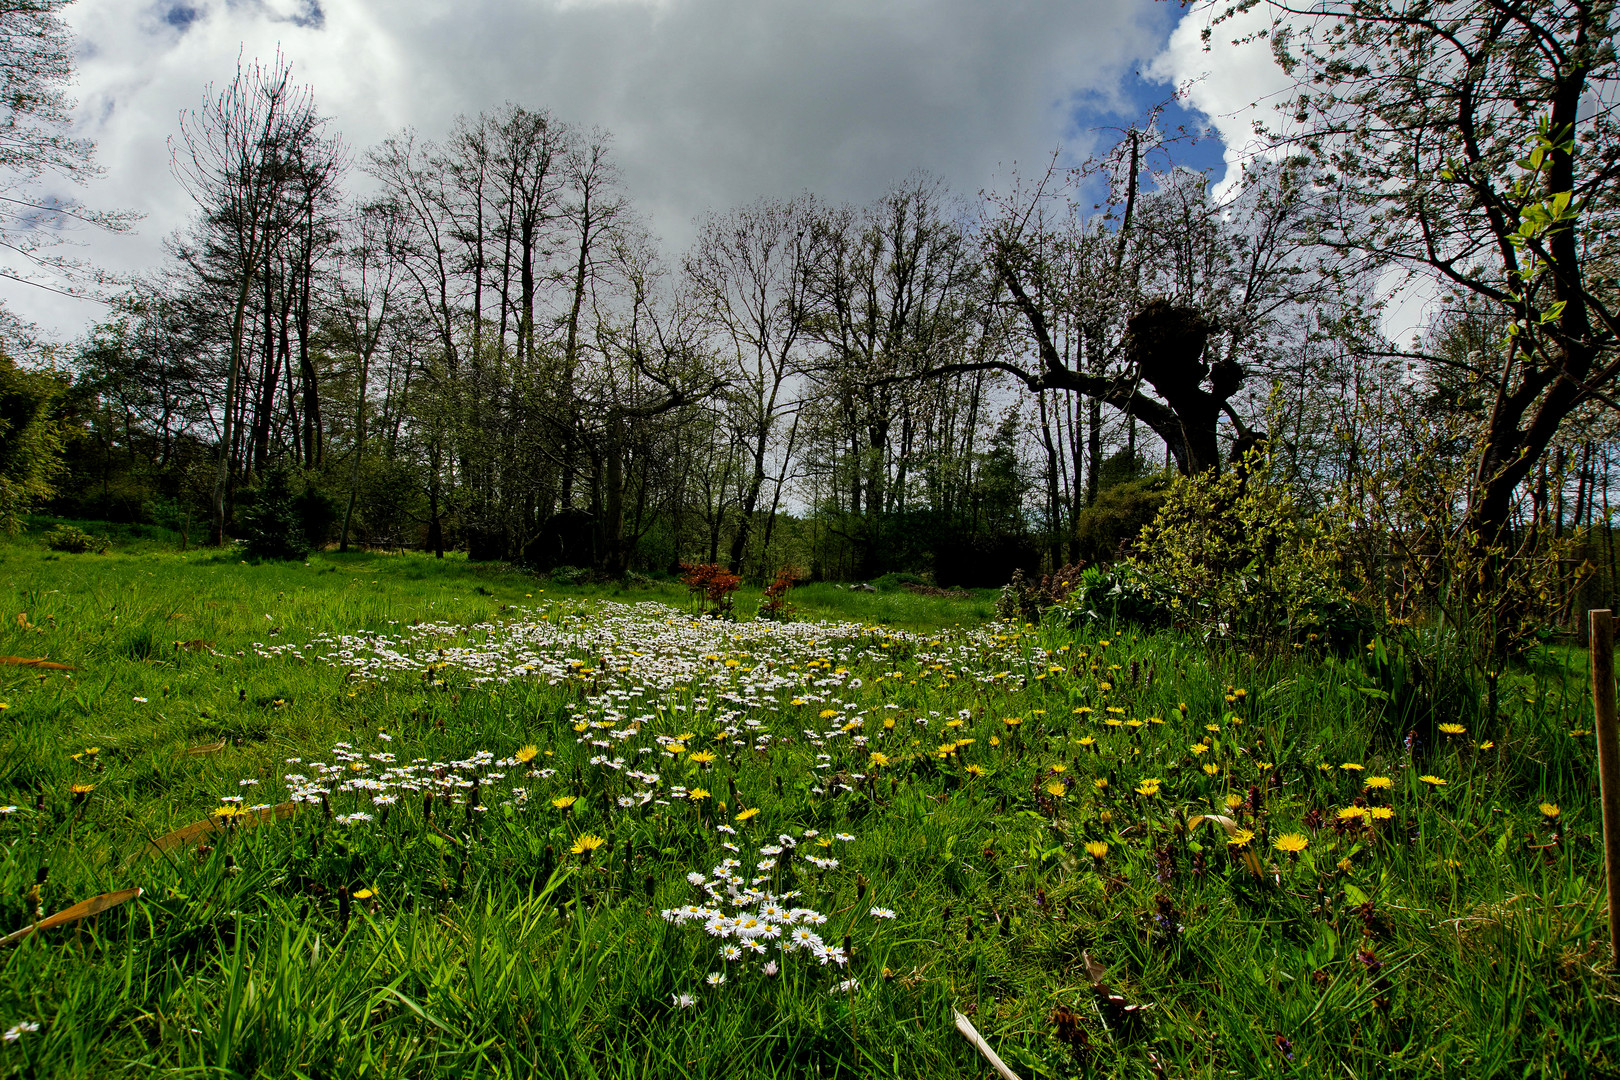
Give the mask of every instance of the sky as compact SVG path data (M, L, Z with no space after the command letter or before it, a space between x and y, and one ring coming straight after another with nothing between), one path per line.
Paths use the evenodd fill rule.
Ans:
M129 236L80 230L70 253L119 274L154 268L164 259L164 239L184 226L196 208L169 168L180 116L234 76L238 63L284 55L357 158L383 138L409 126L430 140L444 135L454 119L512 102L549 110L562 121L609 131L628 193L672 260L692 241L699 217L768 196L789 197L806 190L828 201L867 204L915 169L936 173L961 195L1010 186L1014 174L1040 173L1054 150L1072 164L1119 141L1121 130L1186 84L1160 125L1186 124L1210 137L1175 150L1177 162L1206 170L1224 191L1248 150L1250 122L1283 85L1263 46L1202 48L1198 35L1210 10L1150 0L481 0L76 0L65 13L77 36L76 133L95 141L104 177L73 193L90 207L131 209L144 216ZM0 279L0 300L59 340L74 338L105 313L104 307ZM348 189L363 192L369 180L352 169Z

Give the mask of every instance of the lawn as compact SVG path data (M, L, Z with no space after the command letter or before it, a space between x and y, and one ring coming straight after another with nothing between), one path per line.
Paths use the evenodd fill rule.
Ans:
M1620 1027L1607 943L1589 692L1568 653L1536 653L1502 679L1502 714L1475 730L1426 730L1409 747L1370 661L1306 655L1262 659L1127 627L996 624L989 595L952 598L805 587L788 623L696 619L677 585L579 588L463 560L366 553L254 566L152 535L118 537L110 555L52 555L31 535L0 545L0 654L71 667L0 666L0 936L97 895L143 890L107 911L0 946L0 1076L807 1076L987 1076L990 1067L952 1025L959 1010L1020 1076L1547 1076L1620 1074Z

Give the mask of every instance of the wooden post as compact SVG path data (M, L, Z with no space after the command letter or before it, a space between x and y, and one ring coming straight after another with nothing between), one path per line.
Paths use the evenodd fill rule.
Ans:
M1620 968L1620 889L1615 884L1620 875L1620 733L1617 728L1613 616L1609 609L1589 611L1591 671L1599 765L1612 964Z

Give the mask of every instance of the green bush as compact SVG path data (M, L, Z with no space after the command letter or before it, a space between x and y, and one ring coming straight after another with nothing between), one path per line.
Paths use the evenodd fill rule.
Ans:
M108 538L92 534L71 525L59 524L43 534L43 539L47 547L54 551L73 554L98 553L106 553L110 548L111 543Z
M239 516L241 536L248 554L258 558L301 559L329 539L338 517L336 503L312 486L292 467L279 463L267 471L257 486L248 493Z
M1350 591L1337 554L1344 544L1344 526L1325 514L1304 512L1266 454L1256 451L1221 473L1177 478L1151 524L1143 530L1129 564L1167 598L1170 620L1213 638L1250 649L1323 641L1324 637L1348 634L1371 619Z
M923 575L907 572L889 572L875 579L870 583L875 590L882 592L890 592L898 590L906 585L927 585L932 584Z
M1115 484L1100 491L1095 501L1080 512L1075 519L1076 552L1082 562L1092 564L1111 563L1120 557L1122 547L1129 546L1147 525L1154 520L1164 503L1169 485L1168 476L1153 476Z

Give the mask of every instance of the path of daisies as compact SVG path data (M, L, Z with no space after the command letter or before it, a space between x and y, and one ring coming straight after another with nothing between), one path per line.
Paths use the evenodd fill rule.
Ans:
M28 945L30 985L101 969L126 973L66 999L10 1000L7 1044L60 1043L59 1060L215 1067L246 1076L291 1060L310 1075L718 1074L977 1074L984 1064L950 1024L959 1009L1025 1074L1062 1075L1106 1067L1153 1072L1387 1067L1423 1075L1439 1059L1529 1064L1561 1058L1600 1018L1598 864L1589 815L1567 813L1591 787L1578 690L1516 675L1496 731L1450 722L1407 735L1384 726L1353 665L1224 658L1171 638L1002 624L920 634L847 622L720 622L660 604L564 601L470 626L436 622L256 643L240 663L338 686L346 737L219 777L205 821L103 863L106 884L147 889L80 954ZM1505 995L1501 975L1555 964L1582 989ZM117 1051L73 1050L73 1031L111 1016ZM65 828L86 844L100 793L87 783ZM28 807L0 819L19 852ZM1537 1037L1501 1015L1539 1008Z

